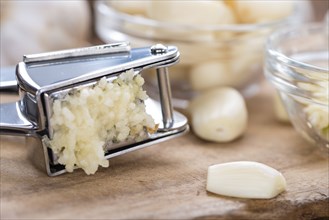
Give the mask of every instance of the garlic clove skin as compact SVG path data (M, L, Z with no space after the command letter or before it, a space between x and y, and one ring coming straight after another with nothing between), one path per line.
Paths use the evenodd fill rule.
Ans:
M207 184L206 189L210 192L225 196L242 198L261 199L270 199L275 197L286 189L286 181L284 177L280 172L273 168L261 163L248 161L239 161L237 162L232 162L213 165L208 167Z
M195 134L199 137L206 140L217 142L228 142L237 138L243 134L247 127L248 115L244 99L238 91L229 87L222 87L203 92L203 93L190 102L189 108L191 115L192 126Z

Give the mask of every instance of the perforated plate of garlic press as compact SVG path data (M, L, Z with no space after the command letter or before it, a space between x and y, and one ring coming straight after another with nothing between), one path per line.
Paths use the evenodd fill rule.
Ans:
M100 85L102 80L111 84L115 83L120 86L122 82L121 76L129 71L134 77L140 76L144 69L152 68L156 72L158 81L160 102L148 98L144 100L137 98L137 103L143 103L146 114L152 117L156 126L150 130L144 126L140 132L145 132L136 139L128 138L118 141L118 137L107 137L103 147L105 160L135 150L184 134L189 130L186 117L173 110L171 102L171 93L168 75L168 67L178 62L179 58L179 52L176 47L158 44L150 47L132 48L126 42L75 49L23 56L23 61L16 66L16 86L11 71L3 71L0 87L1 91L9 90L18 87L20 96L20 101L13 103L4 103L0 105L1 120L0 125L0 135L23 135L27 137L26 142L35 164L45 170L49 176L55 176L67 172L65 158L60 158L65 146L60 150L55 150L51 145L59 126L53 120L56 102L63 100L69 102L67 97L73 94L80 94L84 88L92 89ZM103 97L105 101L108 97ZM73 114L71 118L77 116Z

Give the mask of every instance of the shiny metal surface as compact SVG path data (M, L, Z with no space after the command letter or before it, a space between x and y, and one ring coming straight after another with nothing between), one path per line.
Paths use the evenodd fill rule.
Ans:
M162 108L162 112L163 124L164 124L163 128L164 130L169 129L173 126L174 120L173 112L172 99L170 84L168 73L168 68L166 67L162 67L155 70L157 71L157 75L159 90L159 95Z
M117 44L107 45L41 54L24 56L24 61L18 64L16 68L16 76L21 98L19 102L0 105L0 134L21 135L27 135L27 146L35 152L40 152L34 155L44 155L42 159L38 156L33 157L35 164L41 164L49 176L55 176L66 172L64 166L57 163L57 158L47 144L47 140L52 138L53 130L50 121L52 113L52 104L55 99L62 98L72 90L94 85L100 78L105 77L110 81L118 77L122 72L133 69L136 74L140 74L143 69L153 68L157 69L157 73L159 85L159 92L161 99L161 104L151 99L145 100L146 110L155 120L159 125L158 131L148 135L147 139L137 142L127 142L106 146L106 158L110 158L166 140L185 133L189 130L186 117L172 109L171 94L167 67L178 63L179 53L176 47L172 46L156 45L149 47L131 49L127 43L119 43ZM6 82L8 78L1 78L2 84ZM14 73L12 68L10 77L13 77Z
M45 53L29 55L24 55L23 58L23 62L27 63L36 62L47 61L59 59L73 58L76 57L100 55L118 53L125 52L129 52L130 50L130 44L127 42L123 42L121 43L117 43L102 45L94 46L90 47L58 51Z
M5 103L0 105L0 111L1 133L3 133L11 135L25 135L31 133L35 130L36 130L36 125L35 125L28 120L26 118L22 113L20 109L18 101L14 103Z
M116 75L124 71L131 69L139 69L162 65L171 65L176 60L178 60L179 53L176 47L170 46L169 45L167 53L156 55L151 54L150 47L140 48L132 48L129 53L118 53L99 55L93 55L78 57L51 60L47 62L40 61L40 62L27 63L23 62L19 64L18 72L18 82L23 89L30 90L31 93L40 90L44 92L76 84L110 75ZM167 63L168 59L171 62ZM27 70L27 75L24 70Z
M173 114L172 98L170 84L168 72L168 67L164 66L156 69L158 82L159 91L159 95L162 108L162 118L163 126L162 130L170 129L173 125L174 121ZM156 44L151 47L151 54L156 55L154 56L164 54L168 52L168 48L165 46L161 44Z
M3 92L14 92L18 90L18 87L16 78L14 72L15 74L15 67L8 67L4 68L1 68L0 71L0 91Z

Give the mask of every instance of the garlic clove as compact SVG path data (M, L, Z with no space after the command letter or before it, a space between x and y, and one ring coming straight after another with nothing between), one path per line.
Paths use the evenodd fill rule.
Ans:
M276 1L270 0L261 0L263 1L255 0L237 0L233 2L233 7L240 22L245 23L257 23L273 21L277 20L282 19L288 16L292 13L294 5L294 1L288 0L283 1L277 0Z
M152 1L146 0L126 0L122 1L108 1L107 3L111 6L117 10L130 14L146 15L147 8L150 6L151 2Z
M237 81L236 77L235 77L229 72L226 64L217 60L215 61L211 61L202 63L195 65L191 68L190 75L190 77L189 77L192 88L196 90L203 90L218 86L232 86Z
M222 1L190 1L152 1L148 11L148 16L153 19L160 21L170 22L178 24L192 24L196 25L223 24L230 24L235 23L235 16L227 5Z
M174 25L205 25L228 24L232 24L236 22L236 19L233 13L225 3L221 1L193 1L190 0L186 1L151 1L150 7L148 9L147 16L152 19L163 22L170 23ZM187 41L203 42L206 41L213 41L215 37L214 32L206 30L194 30L187 27L187 28L168 28L159 29L156 33L161 39L172 40L183 39ZM227 33L222 35L226 37Z
M274 198L275 197L286 189L286 181L283 175L278 171L273 168L261 163L248 161L240 161L236 162L232 162L213 165L208 167L207 185L206 187L207 191L221 195L233 197L243 198L266 199Z
M192 125L194 133L201 138L206 140L218 142L228 142L237 138L243 134L247 126L248 114L244 99L238 91L229 87L222 87L206 91L190 102L189 109L191 113Z
M278 93L275 93L273 96L273 98L274 112L277 119L281 122L290 122L289 116L287 111L286 110L282 101Z
M208 41L210 42L214 40L214 35L207 35L207 32L195 32L196 37L194 35L193 40L198 40L194 43L186 42L177 42L179 41L172 42L179 48L181 55L180 64L188 65L192 67L197 66L197 64L201 64L211 62L216 60L220 61L228 59L227 46L223 45L224 46L216 46L213 44L205 44L201 42ZM185 39L192 39L191 36L181 36ZM202 54L202 56L199 55Z

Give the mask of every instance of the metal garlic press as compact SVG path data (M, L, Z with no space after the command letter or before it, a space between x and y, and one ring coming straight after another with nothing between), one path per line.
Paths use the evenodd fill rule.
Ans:
M65 167L57 162L56 154L45 144L45 139L52 139L53 129L50 120L52 107L54 100L62 97L74 90L93 85L103 77L110 81L115 79L122 73L129 70L133 70L135 74L141 74L143 70L151 68L156 69L159 91L159 102L148 98L145 102L147 113L151 115L159 126L156 132L147 136L142 140L106 145L105 155L107 159L163 141L186 133L189 129L186 117L172 109L171 92L168 75L168 67L178 62L179 58L179 52L176 47L159 44L150 47L136 48L131 48L129 44L124 42L76 49L29 55L25 55L22 61L16 67L16 80L14 71L2 71L0 86L1 91L14 90L18 88L20 96L20 100L14 103L5 103L0 105L0 135L23 135L27 137L26 142L35 164L45 170L49 176L55 176L66 172Z

